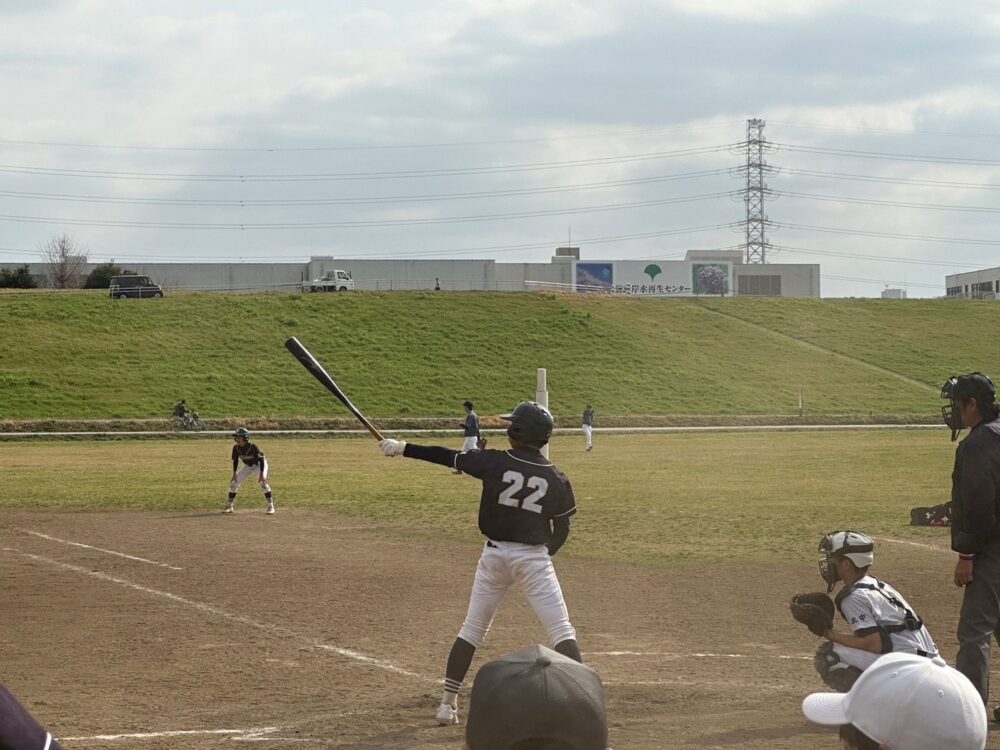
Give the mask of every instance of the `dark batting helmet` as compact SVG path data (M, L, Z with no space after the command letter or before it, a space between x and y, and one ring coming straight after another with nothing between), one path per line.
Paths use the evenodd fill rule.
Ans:
M531 444L541 447L548 443L554 427L554 420L547 408L536 402L530 401L523 401L510 414L500 415L501 419L511 422L507 432L508 436L522 443Z
M232 433L232 437L237 438L250 439L250 433L245 427L240 427Z

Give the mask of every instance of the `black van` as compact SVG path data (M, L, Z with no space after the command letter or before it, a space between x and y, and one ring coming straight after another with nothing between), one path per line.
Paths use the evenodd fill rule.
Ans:
M110 279L109 296L114 299L133 298L163 298L162 288L147 276L133 275L126 276L115 276Z

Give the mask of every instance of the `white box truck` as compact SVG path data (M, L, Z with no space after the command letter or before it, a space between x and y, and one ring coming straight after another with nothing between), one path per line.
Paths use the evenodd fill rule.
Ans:
M303 292L320 292L353 291L355 288L355 283L349 271L337 269L326 271L321 278L303 282Z

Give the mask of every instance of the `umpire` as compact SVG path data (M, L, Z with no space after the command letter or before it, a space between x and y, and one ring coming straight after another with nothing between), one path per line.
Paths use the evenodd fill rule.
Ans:
M989 694L989 660L992 638L1000 635L1000 424L995 385L987 375L976 372L949 378L941 390L941 397L949 399L951 405L941 409L954 441L963 428L971 430L957 447L952 478L952 548L959 556L954 573L954 584L965 589L957 633L959 644L955 667L973 683L986 704Z

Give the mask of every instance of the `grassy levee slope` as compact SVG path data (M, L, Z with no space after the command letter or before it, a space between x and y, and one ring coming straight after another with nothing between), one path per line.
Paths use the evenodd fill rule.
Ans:
M589 399L603 415L797 414L799 388L804 390L807 414L934 414L938 406L937 389L948 374L974 369L1000 373L1000 352L988 342L1000 319L1000 305L976 302L784 299L676 300L552 294L395 292L312 295L274 293L250 295L175 293L160 301L111 301L101 294L0 294L0 419L90 419L162 417L181 396L206 416L319 417L346 413L282 347L293 334L309 346L356 403L372 417L453 415L462 400L473 397L481 414L498 414L534 392L535 368L546 366L555 414L577 415Z

